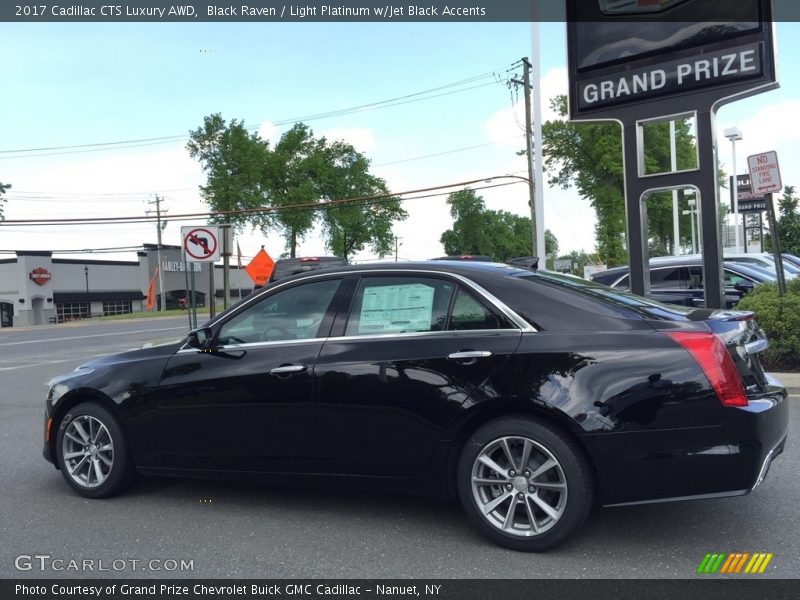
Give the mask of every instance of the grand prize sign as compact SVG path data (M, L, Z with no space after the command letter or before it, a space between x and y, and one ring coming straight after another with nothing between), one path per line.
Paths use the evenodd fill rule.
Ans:
M715 112L721 104L778 87L775 64L771 0L737 0L729 2L714 0L566 0L569 85L568 111L572 121L614 121L622 125L626 221L631 291L643 295L649 295L649 263L647 200L654 192L689 188L699 196L701 246L703 258L705 305L712 309L726 306L722 274L722 247L719 229L718 168L715 149ZM645 131L649 125L692 120L696 136L696 167L657 173L646 172Z

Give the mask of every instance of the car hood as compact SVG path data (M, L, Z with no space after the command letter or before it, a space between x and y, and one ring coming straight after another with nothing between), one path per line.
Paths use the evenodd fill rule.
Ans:
M133 349L113 354L97 357L82 365L77 369L82 369L146 360L162 357L167 358L173 355L184 344L184 339L168 343L155 345L137 349Z

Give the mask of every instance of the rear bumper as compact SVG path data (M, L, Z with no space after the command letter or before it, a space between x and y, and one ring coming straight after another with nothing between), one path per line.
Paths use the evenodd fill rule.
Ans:
M772 378L765 392L749 397L749 406L742 408L726 407L724 420L719 426L639 432L600 434L586 437L585 441L598 471L599 489L602 503L606 506L733 496L747 494L763 482L773 461L783 451L788 431L788 403L786 389Z

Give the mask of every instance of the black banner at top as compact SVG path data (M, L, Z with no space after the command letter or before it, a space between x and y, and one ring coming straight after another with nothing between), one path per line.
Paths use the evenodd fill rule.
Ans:
M11 22L300 22L308 21L327 22L562 22L567 18L563 0L342 0L335 1L237 0L128 0L11 0L0 3L0 21ZM572 20L593 21L600 15L626 21L729 21L738 19L737 2L713 0L585 0L585 9ZM800 3L795 0L773 0L775 21L800 21Z

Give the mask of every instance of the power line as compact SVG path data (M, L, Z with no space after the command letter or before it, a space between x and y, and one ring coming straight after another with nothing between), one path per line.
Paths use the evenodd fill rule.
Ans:
M205 218L218 218L227 216L262 213L276 213L291 210L317 210L326 208L353 204L377 202L396 198L402 201L448 194L448 193L417 196L410 198L398 198L402 196L456 187L461 187L503 177L502 175L409 190L402 192L388 192L380 194L320 202L313 202L275 207L260 207L227 211L179 214L170 217L170 221L195 220ZM2 227L25 226L37 225L42 226L109 224L123 224L146 223L154 221L156 217L145 215L134 215L122 217L86 217L63 219L25 219L7 220L2 222ZM512 185L520 181L515 182L482 186L473 189L484 189Z
M497 84L493 81L446 92L434 94L443 90L464 85L478 81L494 75L494 70L485 73L439 86L389 99L346 108L278 120L273 122L274 126L294 123L300 121L309 121L391 106L396 106L466 91ZM20 158L26 156L47 156L128 148L161 144L182 141L188 139L187 134L177 135L82 144L4 150L0 150L0 155L14 155L12 156L0 156L0 160L11 158ZM248 127L249 130L257 130L261 125ZM46 152L48 154L32 154Z

